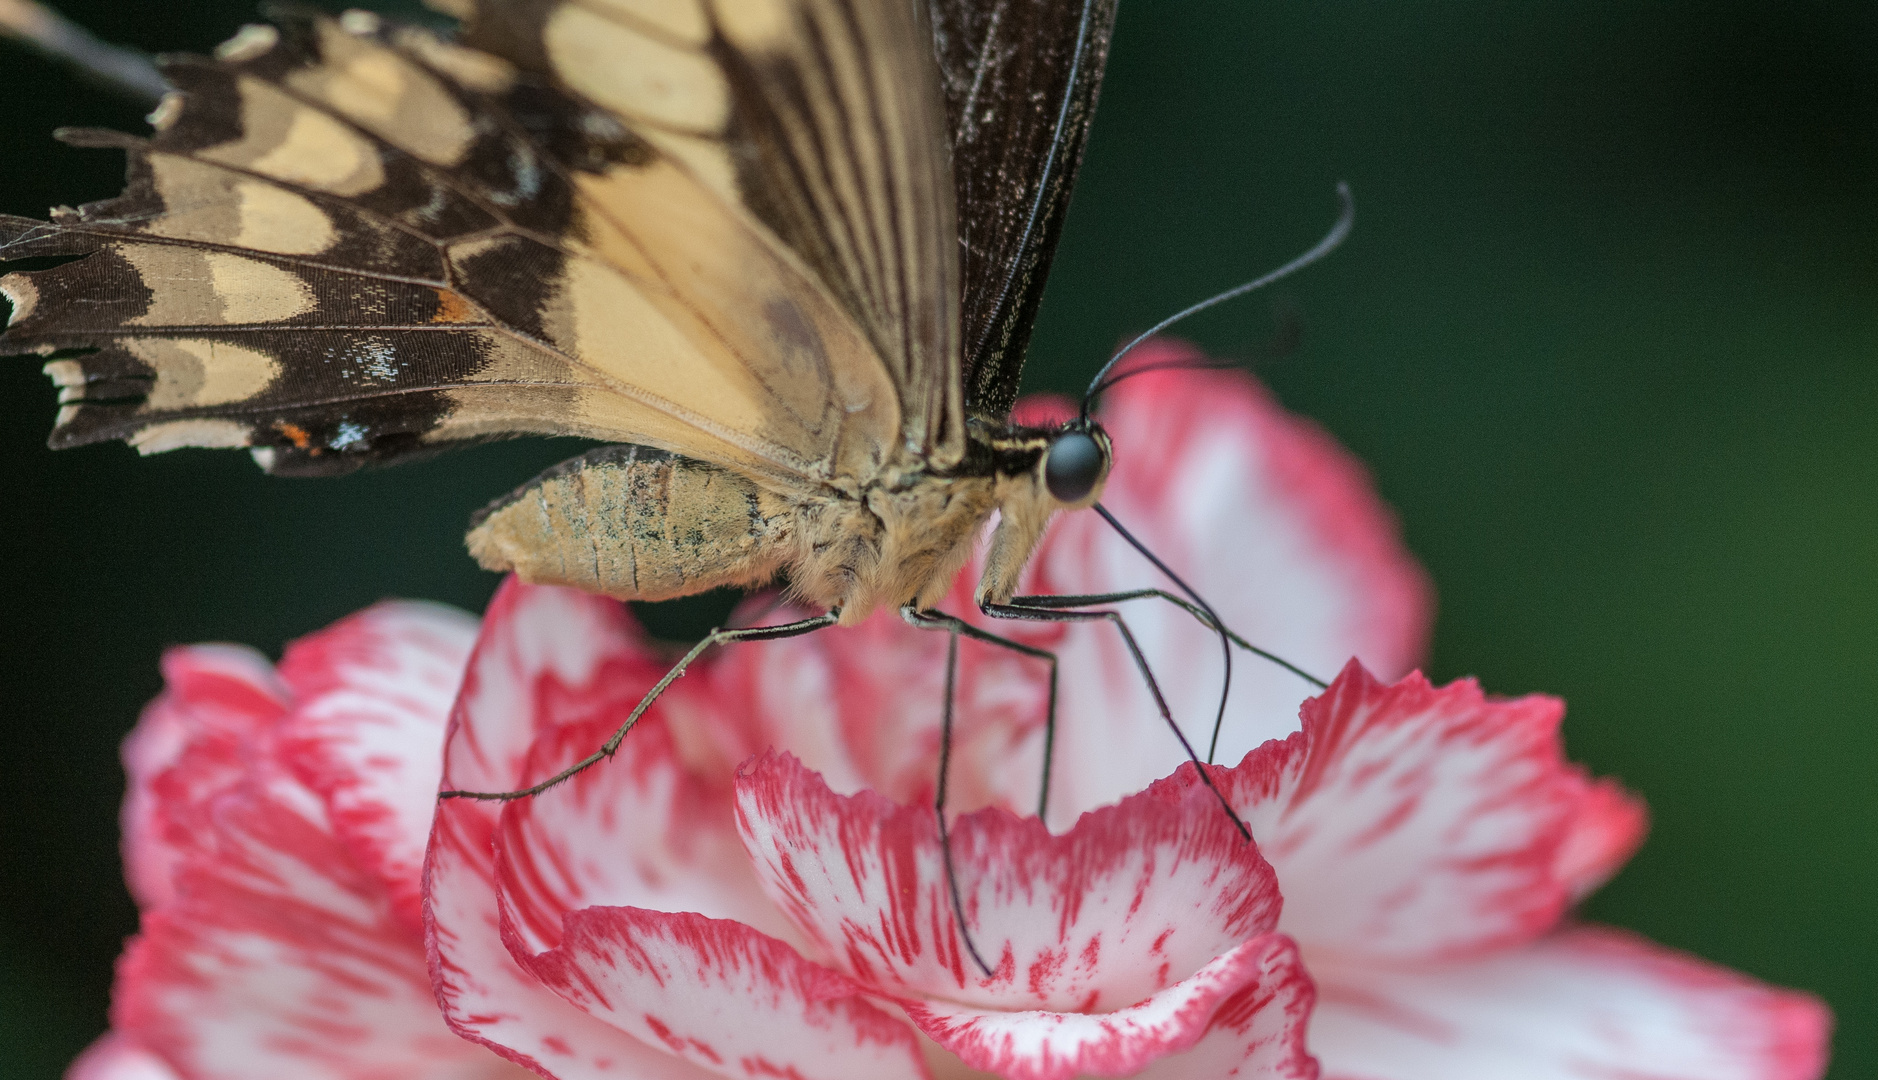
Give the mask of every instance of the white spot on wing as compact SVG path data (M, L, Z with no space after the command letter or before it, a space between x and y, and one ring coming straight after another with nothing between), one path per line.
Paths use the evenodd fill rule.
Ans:
M231 420L219 419L189 419L156 424L143 428L131 436L129 441L142 456L190 446L216 448L248 446L248 430L245 425Z
M274 47L279 39L278 31L274 26L265 24L248 24L241 27L234 36L216 47L215 54L218 59L232 63L244 62L263 55Z

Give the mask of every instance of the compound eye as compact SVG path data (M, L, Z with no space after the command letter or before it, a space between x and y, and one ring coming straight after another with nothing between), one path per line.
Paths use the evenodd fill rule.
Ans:
M1046 487L1054 498L1065 503L1076 503L1087 497L1102 477L1105 462L1102 449L1095 438L1083 431L1069 431L1058 434L1051 442L1046 453L1044 472Z

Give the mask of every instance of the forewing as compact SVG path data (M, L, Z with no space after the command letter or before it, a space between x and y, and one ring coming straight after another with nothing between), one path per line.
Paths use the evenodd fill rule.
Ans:
M901 447L916 459L944 467L963 455L957 229L944 107L931 56L931 34L919 5L893 0L448 0L436 5L466 18L464 40L529 70L545 72L618 115L626 125L725 199L740 204L791 251L859 325L892 376L902 415Z
M148 452L180 445L250 445L273 471L327 472L460 441L525 432L574 434L654 445L790 483L863 473L884 459L900 429L896 387L868 333L788 238L758 219L731 180L708 169L741 153L734 113L724 108L733 74L706 49L645 32L639 44L670 52L664 67L631 53L590 57L591 66L645 75L633 88L663 109L630 114L631 94L600 101L545 73L360 14L251 29L225 47L221 61L177 60L166 71L182 94L159 110L153 140L81 132L77 141L125 145L131 152L130 183L119 199L55 213L51 223L0 217L0 258L82 254L80 261L3 279L15 313L0 346L12 351L98 350L49 364L64 400L54 446L123 437Z
M1015 400L1031 329L1086 140L1106 59L1115 13L1115 0L928 0L948 117L960 222L962 301L963 391L968 412L1003 419Z

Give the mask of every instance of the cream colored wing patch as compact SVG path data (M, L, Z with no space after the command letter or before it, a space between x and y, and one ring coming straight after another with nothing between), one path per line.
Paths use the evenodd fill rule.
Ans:
M538 0L468 5L466 39L526 67L544 71L603 108L694 182L781 241L795 264L806 267L859 326L892 375L901 415L900 451L940 467L956 463L964 447L957 338L959 298L957 225L944 110L921 4L853 0ZM589 236L605 249L605 223L632 232L645 180L618 168L584 185L596 225Z

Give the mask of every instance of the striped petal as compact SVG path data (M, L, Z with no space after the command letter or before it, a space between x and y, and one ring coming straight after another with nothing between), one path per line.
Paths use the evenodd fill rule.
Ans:
M1436 688L1417 674L1383 685L1353 661L1324 694L1305 703L1302 732L1251 753L1238 767L1216 774L1272 862L1287 902L1282 926L1313 957L1321 950L1391 962L1463 957L1532 940L1553 926L1573 899L1573 883L1560 873L1560 853L1593 789L1563 756L1558 730L1563 704L1550 697L1489 698L1470 680ZM1184 789L1196 784L1191 768L1169 782Z
M1128 1006L1187 978L1217 956L1274 926L1279 902L1270 869L1206 792L1141 795L1087 816L1064 836L1051 836L1039 822L992 809L959 818L953 829L953 850L962 903L977 951L993 971L987 978L969 956L954 919L934 817L929 808L898 806L870 792L841 797L789 755L770 753L739 773L737 823L770 896L849 974L888 995L941 997L987 1009L1098 1012Z
M585 1012L701 1068L726 1077L788 1077L806 1080L924 1080L926 1071L912 1027L863 1000L858 986L831 970L805 960L789 946L734 921L624 907L582 909L567 916L559 946L541 953L517 952L523 964L537 979Z
M805 962L785 944L739 924L618 905L700 907L793 930L763 898L730 827L728 790L687 773L666 716L684 713L679 729L712 710L705 683L674 688L634 731L617 757L536 798L507 804L447 799L435 817L425 891L438 996L454 1029L510 1059L564 1080L577 1077L746 1075L744 1065L781 1062L801 1076L923 1075L910 1027L856 998L838 975ZM470 663L446 750L444 784L476 790L508 790L533 782L598 747L665 669L634 637L620 604L565 590L526 587L510 582L492 603ZM688 1026L712 1013L740 1017L727 1034ZM688 920L715 928L702 934Z
M658 1077L702 1078L711 1076L585 1012L540 983L516 961L502 939L493 840L500 818L500 804L460 799L440 801L433 821L422 886L432 985L450 1029L510 1061L557 1080ZM512 579L504 583L485 612L482 630L470 657L445 744L442 784L450 788L502 791L526 783L530 747L543 728L551 728L558 717L613 703L611 687L633 649L620 605L570 590L524 586Z
M332 827L324 802L295 778L276 756L279 710L262 708L262 696L247 710L191 710L187 704L207 688L221 705L265 684L244 678L229 682L230 668L193 650L173 656L169 668L180 677L167 694L183 716L213 715L223 723L198 725L169 755L156 753L166 736L140 740L133 755L146 767L166 755L170 763L150 779L146 791L173 837L165 861L167 886L145 902L141 931L120 962L113 1011L113 1027L193 1080L280 1075L341 1080L395 1076L442 1080L494 1064L485 1053L451 1036L439 1017L426 974L422 942L395 910L381 880L358 862Z
M908 1013L930 1037L972 1067L1014 1080L1066 1080L1074 1076L1127 1076L1160 1080L1223 1080L1234 1077L1315 1080L1319 1069L1303 1043L1313 997L1313 986L1288 938L1268 933L1230 950L1184 980L1132 1006L1106 1013L1012 1012L976 1009L936 999L907 1004Z
M173 875L178 865L206 834L198 814L211 796L238 782L247 765L242 746L258 732L271 730L288 708L288 691L266 659L254 650L230 645L200 645L168 649L161 662L166 688L145 710L123 745L122 756L128 783L121 819L127 882L139 905L148 909L174 899ZM187 767L178 767L186 755Z
M358 860L378 874L397 910L414 932L421 930L420 874L440 772L443 732L476 631L477 621L460 611L438 605L398 602L376 605L288 648L281 664L281 677L291 687L297 702L281 731L282 757L327 804L334 831Z
M1831 1020L1825 1006L1808 995L1774 988L1618 931L1586 926L1483 959L1419 968L1351 970L1313 962L1321 993L1308 1037L1328 1076L1388 1080L1597 1080L1628 1076L1656 1080L1816 1080L1824 1073Z

